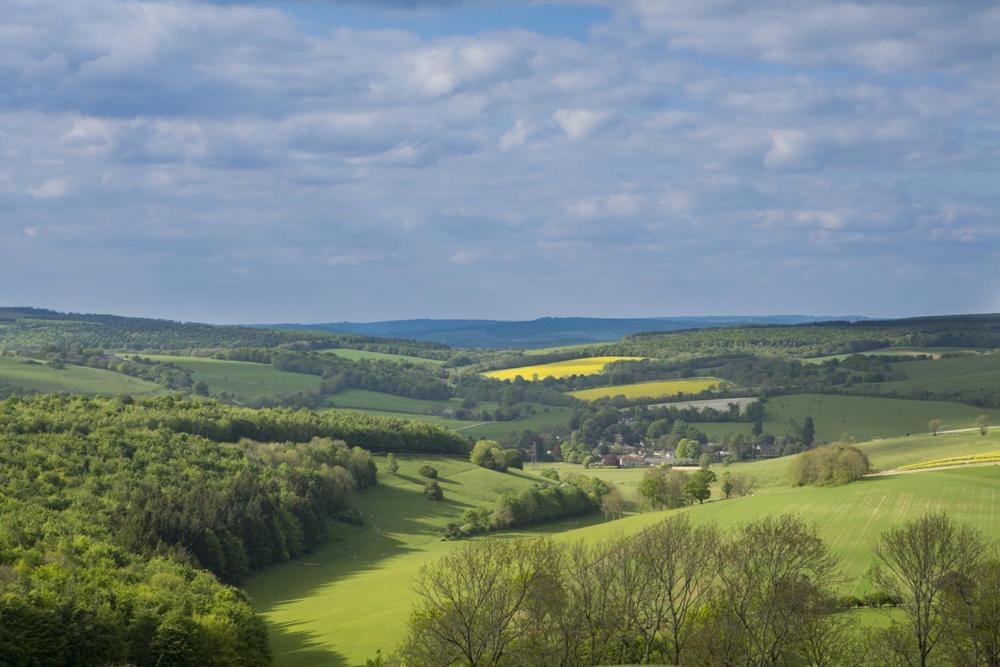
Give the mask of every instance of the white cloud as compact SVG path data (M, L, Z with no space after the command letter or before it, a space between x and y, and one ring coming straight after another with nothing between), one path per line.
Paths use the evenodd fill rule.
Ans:
M558 109L553 114L553 120L566 135L570 139L575 141L587 137L602 125L608 118L607 112L581 108L579 109Z
M58 199L66 196L69 189L69 180L65 178L55 178L46 181L35 187L29 188L28 193L35 199L41 200L50 199Z

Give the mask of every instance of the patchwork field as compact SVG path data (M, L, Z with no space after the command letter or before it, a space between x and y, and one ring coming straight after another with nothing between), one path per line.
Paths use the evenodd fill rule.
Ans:
M645 398L669 398L683 393L688 394L695 394L706 390L718 388L726 382L717 378L691 378L675 380L668 380L601 387L569 392L573 396L580 399L589 401L618 396L623 396L628 399Z
M402 461L401 477L384 480L386 485L362 492L360 504L369 522L364 528L338 527L339 540L303 560L276 567L252 579L247 586L254 604L270 623L276 665L360 665L379 648L390 651L404 633L413 597L410 583L420 567L460 543L441 541L438 536L443 526L468 507L489 506L498 490L534 483L538 478L526 472L512 476L476 469L461 461L434 460L442 475L447 502L436 504L421 498L415 470L422 461L411 459ZM675 512L687 512L694 522L710 522L726 528L764 516L792 512L813 523L842 560L847 580L845 591L863 592L867 587L863 577L872 560L872 547L886 528L929 511L947 510L951 516L1000 537L1000 467L927 472L872 479L841 487L776 488L754 496L676 510L636 514L617 521L564 522L516 535L548 534L559 540L597 542L618 534L634 532Z
M283 371L266 364L237 361L231 361L189 356L157 355L147 355L151 359L172 363L192 371L192 378L195 382L204 381L212 394L227 392L241 400L247 400L259 397L284 395L304 391L318 391L320 382L320 377Z
M520 377L527 381L544 379L548 377L562 378L577 375L591 375L601 373L609 363L620 361L641 361L642 357L599 356L601 357L589 357L535 365L491 371L483 374L488 377L500 380L513 380Z
M372 351L343 348L323 349L323 353L335 355L344 358L352 360L362 360L367 359L381 361L388 361L402 363L404 362L437 365L442 365L445 361L405 355L393 354Z
M135 396L149 395L164 392L164 388L157 384L111 371L80 366L68 365L62 368L54 368L41 363L32 363L25 358L0 356L0 381L15 387L38 392L67 392L91 395L105 395L128 394Z
M876 438L927 432L929 420L937 418L943 421L945 430L973 427L977 415L989 414L992 424L1000 425L1000 410L991 410L952 402L828 395L804 394L799 395L772 397L766 402L764 424L765 432L782 436L790 431L792 419L801 424L806 416L812 416L815 423L817 441L833 442L846 434L860 441ZM699 424L695 427L714 437L743 433L749 435L751 425L744 423Z

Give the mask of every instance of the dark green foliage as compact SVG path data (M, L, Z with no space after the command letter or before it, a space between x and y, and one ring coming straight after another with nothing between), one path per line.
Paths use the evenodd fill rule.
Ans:
M387 442L399 447L456 446L465 452L465 441L441 429L393 432L394 423L353 415L322 415L286 410L247 410L201 400L63 397L47 395L0 401L0 612L0 662L7 664L264 665L270 663L265 627L239 591L220 582L238 583L251 571L306 553L323 540L329 519L357 520L352 501L353 490L375 483L376 469L367 452L329 437L347 433L351 443Z
M437 469L427 464L422 464L418 471L420 475L432 479L437 479L438 475Z
M789 468L792 483L798 485L813 485L844 484L862 479L870 471L870 463L866 454L858 448L848 444L837 443L812 450L799 455L792 463Z
M444 497L442 489L438 482L434 480L429 480L424 486L423 491L423 495L427 498L434 501L441 501Z
M442 359L448 358L452 353L443 345L352 334L286 330L237 326L224 326L105 315L67 313L31 308L0 308L0 346L11 349L44 348L92 348L123 351L190 350L201 348L269 348L289 346L305 349L316 349L345 347L397 354L424 355Z
M551 469L546 469L541 471L540 475L545 478L558 482L560 478L558 471Z

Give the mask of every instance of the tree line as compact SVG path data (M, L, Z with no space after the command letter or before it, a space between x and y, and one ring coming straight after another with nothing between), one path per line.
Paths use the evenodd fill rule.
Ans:
M548 665L653 664L774 666L995 665L1000 661L1000 556L983 535L942 515L928 515L886 531L875 549L876 563L871 576L877 590L900 606L883 627L863 627L839 593L843 584L838 560L813 527L790 515L761 519L724 533L711 525L693 525L684 515L676 515L635 535L614 538L597 545L557 543L551 540L486 540L464 546L422 569L414 584L417 598L406 637L396 654L371 659L369 665Z
M324 540L329 520L359 521L352 501L356 490L375 483L377 470L367 451L334 438L337 432L349 432L353 445L364 443L368 429L343 428L345 422L289 411L251 411L207 402L162 398L139 403L128 397L93 399L45 395L0 401L0 517L0 655L4 664L266 665L270 660L265 626L239 590L233 587L255 570L305 554ZM390 423L371 423L398 439L406 435ZM436 435L444 445L465 445L443 431Z

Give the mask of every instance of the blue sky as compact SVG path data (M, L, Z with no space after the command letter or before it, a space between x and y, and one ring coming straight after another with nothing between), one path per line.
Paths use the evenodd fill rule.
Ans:
M1000 6L984 1L621 0L284 2L83 0L0 0L0 303L220 322L373 320L415 317L529 318L547 315L629 316L691 314L843 313L891 316L1000 310Z

